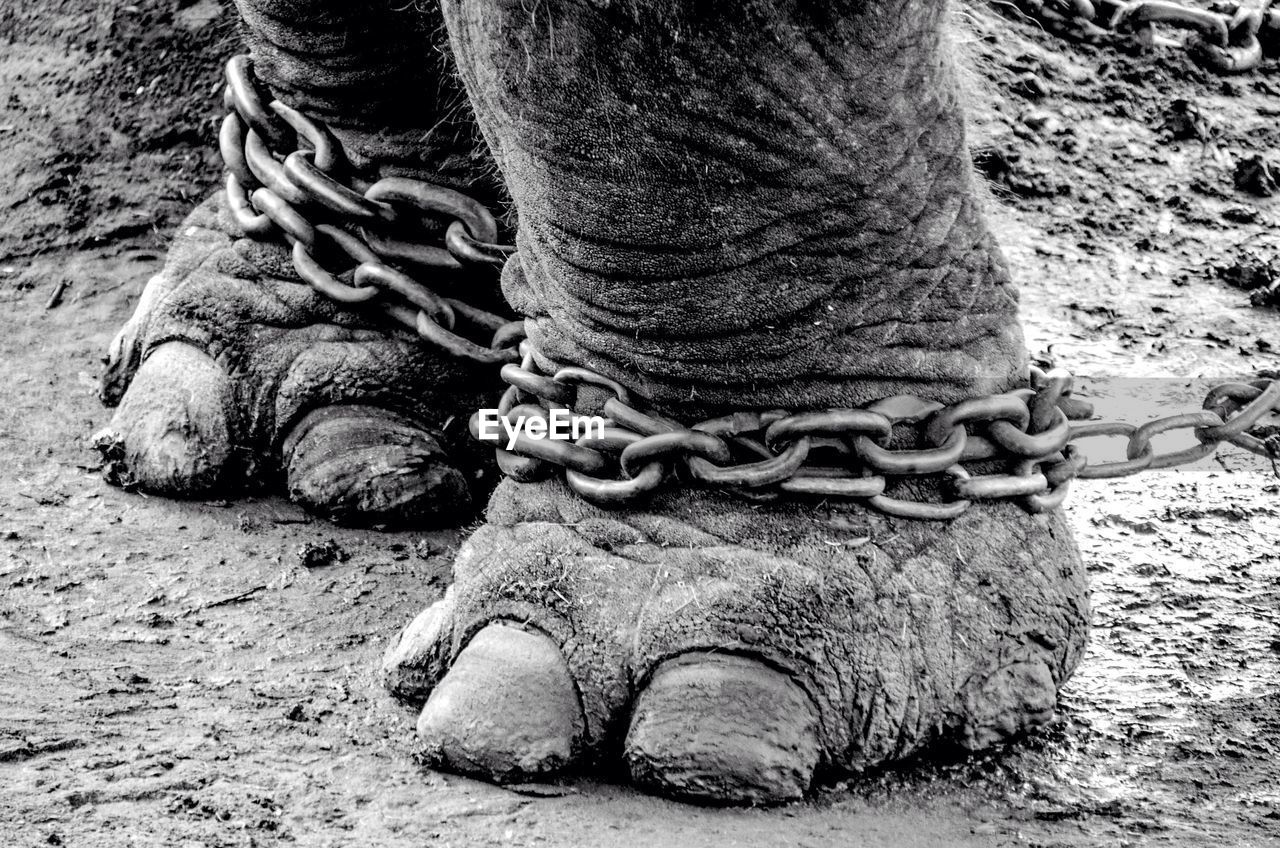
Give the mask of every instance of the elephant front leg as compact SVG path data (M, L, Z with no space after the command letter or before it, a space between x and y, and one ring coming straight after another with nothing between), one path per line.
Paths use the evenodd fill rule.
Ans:
M739 410L846 408L904 392L944 403L1024 385L1028 374L1013 289L974 192L955 75L938 2L615 2L447 0L444 12L464 81L520 215L519 252L504 271L504 291L527 321L538 363L547 373L570 363L595 369L686 422ZM979 505L949 524L892 518L851 503L753 503L708 490L663 494L642 507L608 511L586 504L556 480L533 484L503 483L490 501L488 520L460 552L451 591L407 629L386 657L386 681L402 696L425 700L417 732L429 758L440 766L498 779L528 778L620 759L636 783L666 794L712 802L765 803L800 797L815 781L908 756L939 740L982 747L1045 722L1085 645L1088 611L1084 570L1060 512L1034 516L1013 505Z
M466 416L493 385L492 368L455 358L378 313L378 303L356 310L335 303L303 282L288 239L244 205L257 184L230 183L194 211L179 229L162 271L148 283L135 313L111 345L102 395L117 411L97 440L110 482L176 497L223 496L278 481L300 504L347 522L415 524L458 521L471 509L470 476L456 449L440 431L450 416ZM495 210L502 193L444 49L440 11L430 4L350 3L327 0L238 0L252 73L239 75L243 87L260 87L261 109L274 97L331 131L339 151L331 169L344 184L361 187L391 176L423 180L468 194ZM284 197L292 196L264 174L292 174L286 154L310 145L272 114L280 139L263 130L255 160L243 126L223 127L244 168ZM491 310L503 308L495 279L464 273L455 262L444 268L405 267L441 294L488 289L479 302ZM303 240L335 275L357 263L311 230ZM318 205L294 202L312 224L336 223L357 234L350 221ZM320 151L298 162L322 166Z

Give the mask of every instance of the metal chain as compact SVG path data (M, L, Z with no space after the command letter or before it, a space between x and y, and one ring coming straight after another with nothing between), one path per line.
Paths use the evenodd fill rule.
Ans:
M246 236L261 240L283 237L292 247L292 264L301 279L330 300L351 308L371 307L451 355L487 365L517 362L523 323L440 294L407 273L409 268L456 276L467 269L500 269L516 248L498 243L496 220L482 204L463 193L425 181L390 176L368 185L342 174L348 164L342 146L325 125L277 100L269 100L246 54L227 61L224 102L228 110L219 134L219 149L226 168L226 193L231 213ZM326 268L321 257L346 269L337 273ZM458 333L463 324L479 342ZM410 241L398 235L408 230L416 236ZM432 231L432 221L448 222Z
M1116 0L1013 0L1013 6L1038 21L1049 30L1070 38L1096 40L1118 34L1135 36L1141 43L1183 47L1198 64L1222 74L1239 73L1256 69L1264 59L1264 52L1280 42L1280 0L1270 0L1259 9L1240 5L1228 14L1206 11L1166 0L1139 0L1127 3ZM1181 41L1159 35L1155 28L1156 23L1192 31Z
M1029 388L945 405L911 396L890 397L860 408L796 412L780 410L738 412L686 426L649 408L618 382L586 368L566 367L549 376L538 372L523 324L434 291L407 273L407 267L454 273L473 268L501 268L515 247L496 243L497 224L483 205L462 193L428 182L392 176L370 184L342 176L348 164L341 145L324 124L276 100L268 101L247 56L236 56L227 64L226 115L219 136L230 210L247 237L288 241L298 276L325 297L350 308L375 308L446 352L478 363L499 364L508 387L498 409L505 418L547 417L552 408L575 408L580 387L607 392L605 430L571 442L532 438L518 430L510 450L498 449L498 466L511 478L530 482L561 468L571 489L597 504L629 504L677 480L729 490L758 501L790 496L856 499L883 513L914 519L953 520L979 500L1015 500L1032 513L1061 505L1073 480L1117 477L1202 459L1224 442L1273 459L1280 455L1280 436L1249 433L1264 416L1280 411L1280 381L1222 384L1211 391L1201 411L1132 424L1073 420L1092 416L1092 408L1071 396L1071 376L1063 371L1033 369ZM1191 22L1234 63L1228 70L1244 70L1262 23L1280 33L1276 10L1235 16L1220 29L1212 15L1154 0L1144 0L1108 14L1109 24L1149 25L1155 21ZM1090 465L1073 442L1105 435L1126 437L1126 460ZM910 480L945 481L939 502L904 499L895 484ZM1159 455L1150 443L1157 434L1192 428L1198 445ZM1092 21L1098 13L1088 0L1069 0L1077 21ZM461 322L488 339L483 345L456 332ZM1007 467L1000 473L974 473L964 463ZM320 258L341 261L346 270L335 274ZM432 244L419 237L441 219ZM470 426L477 436L478 412Z
M885 514L914 519L953 520L976 501L1014 500L1034 514L1055 508L1065 500L1071 480L1114 478L1195 461L1213 453L1224 442L1273 459L1280 455L1280 437L1263 438L1249 433L1266 416L1280 412L1280 380L1222 384L1211 389L1201 411L1164 417L1140 425L1078 420L1092 417L1091 405L1072 396L1072 377L1067 371L1032 368L1029 388L944 405L903 394L856 408L809 411L740 411L686 426L648 407L618 382L583 367L565 367L548 376L537 369L530 343L521 343L522 362L501 369L508 387L497 409L510 423L515 443L496 451L500 469L515 480L529 483L562 468L569 487L585 499L601 505L626 505L678 482L727 489L759 501L787 495L858 500ZM578 392L583 385L611 396L604 404L605 430L570 441L531 437L515 423L521 418L547 418L551 409L578 408ZM1126 460L1091 464L1074 442L1105 435L1126 438ZM894 485L912 479L943 481L941 502L904 499ZM1159 454L1151 443L1158 434L1191 428L1196 446ZM979 473L965 463L1006 470ZM472 436L479 437L479 413L471 419Z

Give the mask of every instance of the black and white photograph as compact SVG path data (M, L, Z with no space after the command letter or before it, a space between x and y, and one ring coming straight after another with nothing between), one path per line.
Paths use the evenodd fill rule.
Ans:
M1280 848L1280 0L0 0L0 847L137 848L614 848Z

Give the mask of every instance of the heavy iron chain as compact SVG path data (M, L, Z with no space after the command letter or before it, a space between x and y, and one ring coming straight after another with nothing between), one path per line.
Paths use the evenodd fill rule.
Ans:
M801 496L860 500L887 515L949 521L980 500L1014 499L1034 513L1062 504L1072 479L1117 477L1202 459L1224 442L1273 459L1280 455L1280 436L1260 437L1247 432L1265 416L1280 411L1280 381L1223 384L1210 391L1202 411L1166 417L1141 425L1073 420L1092 415L1088 405L1071 396L1070 374L1033 369L1029 388L945 405L910 396L889 397L860 408L793 412L783 410L738 412L686 426L653 410L619 383L587 368L566 367L549 376L538 371L523 325L452 297L442 296L404 272L409 267L456 273L466 267L501 268L515 247L495 243L497 224L482 204L459 192L425 181L394 177L369 184L343 173L349 165L339 143L326 126L277 100L268 101L246 55L227 62L226 115L219 136L229 208L246 236L287 240L298 276L322 295L350 309L375 308L452 356L500 366L508 388L498 407L503 417L546 417L553 408L573 409L583 385L612 395L603 405L608 426L573 443L517 434L513 449L496 451L502 472L520 481L536 480L561 467L569 486L584 498L603 505L629 504L679 480L730 490L754 500ZM1104 435L1126 437L1126 460L1091 465L1073 442ZM908 500L887 493L899 482L912 479L949 480L942 502ZM1150 441L1163 432L1192 428L1199 444L1171 453L1157 455ZM481 345L455 332L460 319L490 339ZM1007 465L1002 473L973 473L962 464ZM344 264L336 273L320 262L322 252ZM1139 21L1172 20L1148 11L1134 13ZM1164 10L1173 4L1146 2L1136 5Z
M406 272L406 268L422 269L439 277L471 270L500 269L516 248L496 243L498 225L483 204L460 192L424 181L392 176L369 184L345 174L349 166L340 143L324 124L268 96L255 76L250 58L243 54L227 61L224 102L228 110L219 134L219 149L226 168L226 192L231 213L246 236L258 239L284 238L292 247L292 262L300 278L328 299L350 308L374 308L448 354L487 365L517 362L524 325L452 297L442 296ZM481 344L456 332L463 322ZM340 263L341 271L327 269L319 257Z
M1147 45L1158 44L1183 47L1197 63L1219 73L1230 74L1254 70L1262 63L1267 46L1280 43L1280 0L1269 0L1265 6L1253 9L1241 4L1228 14L1206 11L1166 0L1138 0L1132 3L1113 0L1012 0L1012 5L1050 30L1066 37L1085 40L1100 40L1117 35L1130 35ZM1156 23L1192 31L1181 41L1157 34ZM997 6L1008 6L1003 0Z
M508 477L527 483L562 468L568 486L585 499L603 505L628 505L678 481L729 490L759 501L791 496L858 500L883 513L911 519L953 520L976 501L1014 500L1035 514L1063 503L1072 479L1115 478L1192 462L1210 455L1224 442L1273 459L1280 455L1280 435L1263 438L1249 433L1264 417L1280 413L1280 380L1219 384L1209 392L1200 411L1162 417L1143 424L1078 420L1092 416L1091 405L1072 396L1072 376L1064 370L1032 368L1029 387L947 405L901 394L857 408L793 412L781 410L737 412L686 426L652 409L614 379L582 367L564 367L547 376L536 367L530 343L521 343L522 362L501 368L507 388L497 412L513 424L521 417L547 418L551 409L575 409L582 386L609 397L602 406L607 426L572 442L532 437L513 425L514 444L497 450L498 465ZM1126 438L1126 460L1091 464L1074 442L1104 436ZM898 483L915 478L945 481L940 502L912 500L886 494ZM1198 444L1160 454L1151 444L1156 435L1191 428ZM1005 471L973 473L964 464L982 463L984 470L1005 465ZM471 419L471 434L479 438L479 413Z

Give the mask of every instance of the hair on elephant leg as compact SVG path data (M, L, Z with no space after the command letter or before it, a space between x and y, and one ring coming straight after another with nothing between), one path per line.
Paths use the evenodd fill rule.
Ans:
M283 479L290 495L309 509L344 523L413 526L456 523L472 514L473 469L463 469L463 455L438 439L446 420L470 415L496 385L493 369L456 359L371 309L346 310L304 283L283 234L247 235L226 192L219 192L194 211L178 232L161 273L148 284L135 313L112 344L101 396L117 411L98 442L107 455L110 481L173 496L224 496ZM435 5L382 1L352 4L321 0L237 0L252 66L249 83L328 128L341 147L333 177L357 187L387 177L415 178L467 193L491 209L501 204L501 187L444 50L441 16ZM419 271L420 282L448 293L463 285L488 309L503 309L497 285L464 273L454 264L449 270ZM289 147L266 152L277 161L293 150ZM314 202L302 209L321 222Z
M968 155L961 99L941 2L623 0L611 3L444 0L444 14L462 78L519 213L518 255L504 269L504 291L529 320L530 339L545 373L571 363L601 372L685 422L744 409L849 407L903 392L945 403L1026 384L1027 368L1013 286L984 218ZM1060 512L1033 515L1006 503L976 505L950 523L897 518L840 501L751 503L713 490L669 491L640 506L605 510L579 499L559 480L498 486L482 526L460 551L448 602L388 653L386 675L424 695L441 689L483 711L478 692L507 685L503 664L453 677L471 636L494 621L517 620L551 638L560 653L536 660L550 669L564 659L585 717L578 765L624 760L635 782L654 791L711 803L769 804L797 797L823 776L854 774L948 740L981 747L1042 724L1084 649L1088 616L1085 572ZM425 747L438 746L489 718L459 710L419 726ZM555 709L537 690L517 699ZM923 488L903 485L890 495L923 495Z

